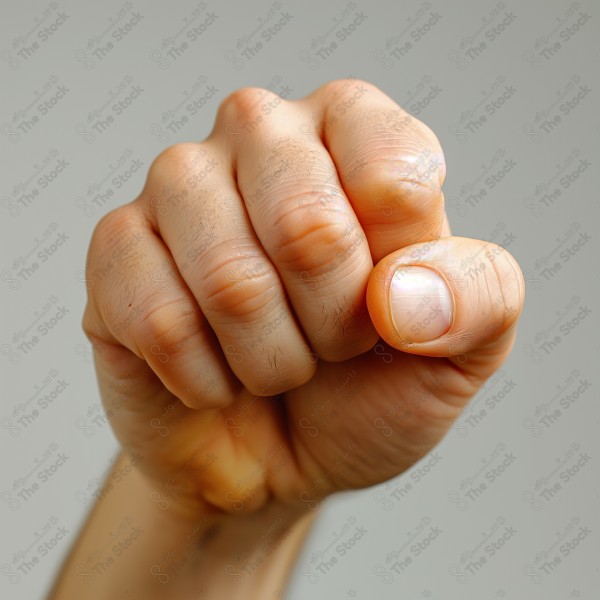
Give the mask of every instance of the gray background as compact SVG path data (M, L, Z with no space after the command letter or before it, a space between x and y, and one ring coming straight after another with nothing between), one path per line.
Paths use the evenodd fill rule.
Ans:
M216 3L76 2L5 4L0 25L1 123L1 342L2 396L0 439L2 445L0 581L2 598L40 598L75 537L117 444L102 417L89 346L79 326L85 298L84 259L93 224L105 213L138 195L150 162L163 148L178 141L202 139L210 131L218 103L233 89L253 84L297 99L330 79L352 76L371 81L428 124L440 138L449 168L445 191L453 233L504 244L519 261L527 277L527 300L515 349L500 373L482 390L431 458L384 486L334 498L328 504L297 565L288 598L304 598L598 598L599 513L598 468L599 445L598 374L598 278L598 194L593 183L600 161L598 150L598 4L591 2L330 2L220 4ZM128 95L137 85L144 91L102 131L92 125L109 117L115 94ZM247 49L287 11L293 18L252 57ZM423 524L442 531L418 557L411 550ZM365 527L367 532L344 557L336 547L353 532L346 525ZM186 110L189 95L200 99L211 85L218 90L193 117ZM135 158L144 164L119 190L112 181ZM486 481L486 471L500 464L505 452L515 456L496 482ZM62 310L63 318L37 342L31 340L40 324ZM40 535L51 540L63 527L69 531L44 557L38 550ZM59 460L61 452L69 457L44 484L36 474ZM36 255L60 238L64 241L43 263ZM493 556L484 549L510 531L509 537ZM365 15L344 42L341 33L362 11ZM168 130L169 121L190 117L179 131ZM393 564L409 555L413 562L401 573ZM493 188L488 178L504 169L506 174ZM195 28L205 29L195 42L186 36ZM43 408L37 403L55 390L54 398ZM478 496L468 490L488 482ZM119 28L129 33L117 42Z

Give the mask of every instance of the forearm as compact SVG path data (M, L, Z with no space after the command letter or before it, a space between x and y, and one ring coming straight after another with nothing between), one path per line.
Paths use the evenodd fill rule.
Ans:
M128 597L156 600L168 598L172 600L224 598L275 598L285 585L291 568L314 516L286 508L271 507L268 512L258 512L241 517L201 515L194 521L180 516L164 498L156 494L149 482L137 469L126 453L115 462L93 509L60 573L51 596L55 600L89 600Z

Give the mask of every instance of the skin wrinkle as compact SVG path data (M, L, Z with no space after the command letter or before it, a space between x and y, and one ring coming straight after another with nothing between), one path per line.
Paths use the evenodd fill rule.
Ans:
M523 288L516 271L498 261L493 265L501 290L493 282L492 268L468 274L460 258L478 257L478 264L494 246L464 238L437 239L443 219L443 195L435 187L437 170L441 185L445 168L437 140L427 127L401 110L383 111L393 100L367 83L368 94L342 112L340 102L364 83L349 80L326 85L305 100L280 102L278 109L236 141L224 127L256 116L270 93L252 87L237 91L221 106L210 143L176 146L156 161L143 197L116 217L111 228L143 222L139 214L151 208L165 240L161 246L151 234L131 245L132 234L120 243L132 264L111 266L90 292L90 303L108 313L124 298L136 309L148 293L148 319L158 323L143 349L151 365L126 350L127 331L118 332L121 348L97 356L100 391L103 399L112 397L115 382L128 377L128 385L119 388L119 400L128 410L113 412L111 424L125 448L143 449L136 485L92 521L96 541L127 514L138 514L147 505L148 544L128 553L96 584L116 586L137 576L143 590L157 584L146 570L131 568L135 561L147 565L172 548L180 548L182 536L199 514L225 524L191 578L208 582L215 597L237 596L250 588L230 584L225 566L237 564L240 549L260 548L266 526L284 507L308 514L327 493L377 484L398 475L439 442L476 388L475 377L501 365L513 333L481 349L482 334L493 339L499 332L496 325L513 317L503 305ZM449 333L433 341L404 345L391 320L388 283L401 264L420 264L447 275L457 310ZM219 296L211 300L216 313L178 310L173 298L179 293L196 305L211 285ZM277 251L305 256L308 269L279 275ZM177 518L170 520L148 499L155 488L167 497ZM175 379L177 390L188 390L197 404L182 412L171 409L181 396L168 392ZM318 112L324 143L303 134L311 112ZM155 342L164 350L161 336L176 349L166 362L150 349ZM68 566L68 574L99 544L91 540ZM177 265L190 261L195 268L184 281L168 257L173 256ZM152 297L158 291L151 269L159 269L167 298ZM212 159L219 164L207 177L192 176ZM207 327L201 331L212 344L198 343L192 327ZM255 572L272 575L273 564L267 558ZM430 174L423 156L442 160ZM257 584L251 596L261 598L270 593ZM175 477L178 495L162 485ZM215 392L206 381L226 381ZM249 522L260 523L252 532L241 528ZM464 351L466 362L451 357L458 350ZM168 434L147 426L154 419ZM186 254L189 245L197 249L193 259ZM208 466L205 459L209 454L217 458ZM415 235L428 241L415 245ZM286 557L285 546L274 554ZM99 243L93 252L107 252Z
M346 311L339 303L339 299L336 297L337 310L334 310L333 316L337 326L340 331L341 331L342 337L345 337L346 335L345 327L343 321L343 317Z
M264 295L272 294L272 285L257 285L262 280L269 276L265 274L258 274L250 277L246 276L244 285L250 281L257 282L252 286L255 288L254 293L250 293L246 290L243 295L239 294L235 302L235 286L228 280L219 287L214 287L204 296L205 306L205 310L215 313L228 312L242 304L251 304L259 298ZM258 309L254 308L249 308L245 311L235 310L236 317L242 317L254 314ZM225 308L218 309L208 306L222 301ZM269 305L274 301L272 297L267 304L261 304L262 307ZM223 303L223 295L230 301Z
M286 300L279 294L273 294L271 287L265 287L258 290L253 294L246 294L246 298L241 298L237 302L233 301L226 303L226 308L213 308L207 307L206 310L214 315L222 315L224 312L229 317L233 311L235 318L244 319L240 324L250 324L255 322L259 323L269 315L274 313L277 308L282 307L286 305ZM207 302L215 301L216 298L225 294L228 289L222 289L212 295L207 296ZM268 302L263 302L259 299L264 295L270 295ZM244 310L239 308L240 305L247 308ZM252 306L253 300L258 306Z
M216 272L225 268L231 263L234 264L245 260L250 261L254 260L266 263L262 254L254 243L254 239L249 234L233 239L223 239L216 242L200 256L204 257L204 254L210 250L213 255L215 251L222 248L225 250L238 250L247 249L251 252L241 253L234 255L224 256L222 262L217 262L212 269L206 271L203 275L204 278L208 278ZM247 240L247 244L241 243Z
M360 163L360 168L356 172L352 172L352 177L347 183L351 183L354 177L367 168L371 169L375 168L380 161L387 170L383 173L383 180L389 179L390 186L403 182L416 186L420 186L431 192L439 193L441 189L441 177L437 168L435 172L438 174L437 182L433 180L428 171L428 176L424 178L419 176L419 172L409 168L403 169L405 166L409 167L418 162L417 156L413 162L407 156L397 157L388 157L384 158L379 157L369 160L365 160ZM402 171L415 172L414 176L402 174ZM389 168L391 165L391 172Z
M445 169L443 154L435 136L426 126L403 111L379 109L374 112L375 116L370 113L371 119L384 124L397 113L403 118L402 128L398 136L393 136L389 126L385 129L385 135L373 135L373 127L357 127L356 142L342 159L340 164L343 169L349 171L352 176L344 178L348 182L356 173L360 172L362 166L371 162L365 158L371 155L380 156L389 154L388 150L401 153L405 158L405 162L410 162L411 158L422 155L423 149L434 148L433 156L439 158L441 167L439 175L440 187L444 177ZM410 128L410 134L407 134L406 128ZM408 126L404 120L408 118ZM379 139L382 143L378 144Z
M299 135L297 127L288 132L284 123L298 117L303 118L301 104L284 102L278 111L271 114L260 127L254 128L245 137L254 149L260 149L256 156L238 156L238 186L246 198L248 209L257 228L261 241L289 289L292 304L299 313L299 321L308 327L307 337L314 340L314 321L309 298L328 294L329 290L318 286L319 274L333 267L335 277L325 277L332 292L336 285L338 271L346 271L346 264L356 260L358 250L370 261L366 236L346 236L347 232L325 227L306 231L306 224L324 219L340 223L341 211L332 212L338 204L350 217L350 229L361 230L360 222L352 217L351 208L341 188L335 163L319 142ZM327 348L327 357L333 357L341 352L349 352L346 348ZM360 260L360 275L366 279L370 265ZM309 280L314 276L316 289L309 287L306 280L297 275L306 272ZM354 345L357 353L364 343L359 339ZM335 294L331 294L328 306L335 303ZM295 208L298 204L305 209L304 215ZM284 133L276 135L279 122ZM332 241L332 250L327 247L330 236ZM319 352L324 337L316 345ZM348 284L354 288L358 287L348 279ZM299 189L305 190L302 196L297 195ZM256 164L260 165L259 173L254 168Z
M326 252L330 252L329 247L339 253L344 253L346 249L350 247L353 238L348 235L336 235L340 228L339 224L330 222L317 224L303 230L298 234L284 240L278 245L278 258L286 267L298 272L308 271L311 276L318 277L319 271L331 264ZM309 247L321 247L325 246L327 250L320 253L324 258L320 260L312 257L308 260L302 249ZM304 246L295 252L293 247L299 245ZM311 238L316 238L312 243Z
M512 309L508 302L507 297L509 290L502 286L501 282L508 278L503 276L497 263L499 259L503 262L503 266L508 266L512 273L512 280L518 282L517 292L520 301L522 291L520 274L515 267L513 260L506 255L503 248L499 254L494 255L494 260L491 261L497 280L504 309L502 316L502 322L500 329L503 333L511 326L514 319L511 319ZM496 248L502 248L500 245Z
M324 216L328 213L334 215L333 221L339 221L338 216L344 216L351 224L353 221L342 208L335 206L334 200L340 201L344 199L338 194L327 195L327 203L333 205L323 206L320 200L324 195L312 190L310 193L297 193L291 195L284 200L292 205L292 200L298 198L300 201L294 205L286 208L273 222L273 227L281 227L283 221L292 217L298 212L304 221L310 222L316 215L313 213L318 213L319 216ZM306 199L306 204L302 201ZM309 201L314 198L314 202Z
M279 204L291 202L293 199L312 196L329 192L331 196L339 198L345 198L341 191L341 185L335 174L324 169L321 173L314 171L310 173L310 176L294 171L287 174L285 178L268 185L262 192L261 203L267 206L277 200L276 204L272 206L272 210L275 210Z

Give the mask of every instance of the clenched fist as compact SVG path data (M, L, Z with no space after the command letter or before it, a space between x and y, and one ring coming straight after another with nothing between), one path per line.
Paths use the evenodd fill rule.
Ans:
M88 257L89 297L82 326L92 342L101 394L114 431L156 493L186 518L202 514L249 513L274 502L309 509L333 491L374 485L401 473L439 442L466 403L508 355L525 294L520 269L509 253L492 243L449 236L441 188L445 175L444 155L434 134L373 85L355 80L329 82L301 100L287 101L263 89L247 88L233 93L221 103L213 130L204 142L178 144L164 151L152 164L144 189L134 201L107 214L96 227Z

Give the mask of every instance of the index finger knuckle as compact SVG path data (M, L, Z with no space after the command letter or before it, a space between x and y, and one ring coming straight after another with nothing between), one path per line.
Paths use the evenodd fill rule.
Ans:
M261 106L266 101L271 100L284 101L282 98L270 90L258 87L243 87L229 94L220 104L217 114L217 129L226 133L231 133L230 128L232 125L236 128L240 127L249 122L255 121L260 114L262 119L263 113Z

